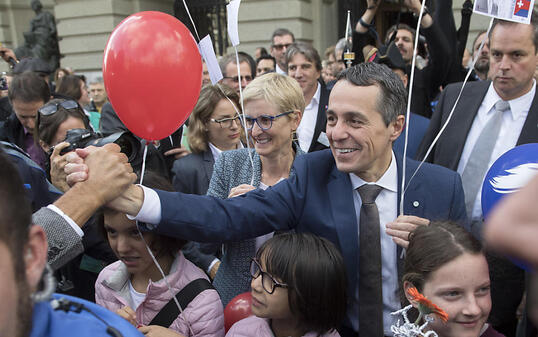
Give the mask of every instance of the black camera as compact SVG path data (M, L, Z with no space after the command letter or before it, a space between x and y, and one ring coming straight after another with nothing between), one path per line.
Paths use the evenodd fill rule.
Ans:
M1 91L8 90L8 85L7 80L4 76L0 77L0 89Z
M60 152L61 156L78 148L84 148L88 146L92 146L101 147L110 143L115 143L120 146L122 152L127 156L130 163L135 162L139 156L141 145L139 140L131 133L127 131L114 133L107 136L85 129L72 129L67 131L65 141L71 144Z

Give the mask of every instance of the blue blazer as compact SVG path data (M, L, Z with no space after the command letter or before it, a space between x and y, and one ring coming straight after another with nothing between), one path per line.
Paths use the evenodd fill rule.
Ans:
M241 196L224 200L212 197L157 191L162 207L162 218L156 229L157 233L191 240L206 241L235 241L259 236L273 231L294 229L298 231L310 232L328 239L338 247L343 255L347 271L349 295L354 294L357 284L358 244L358 226L354 207L352 186L348 174L338 170L330 149L304 154L296 159L294 165L295 175L264 191L258 189ZM438 165L424 164L408 187L404 204L405 215L413 215L434 220L449 219L459 222L466 221L464 198L460 175ZM410 177L419 164L415 161L407 158L406 177ZM398 195L400 195L402 157L396 154L398 173ZM398 265L401 266L401 248L398 248Z

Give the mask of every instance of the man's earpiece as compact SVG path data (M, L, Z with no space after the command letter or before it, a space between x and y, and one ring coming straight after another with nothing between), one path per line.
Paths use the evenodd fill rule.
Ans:
M28 248L26 253L25 256L25 260L27 260L33 258L33 254L31 249L29 248Z

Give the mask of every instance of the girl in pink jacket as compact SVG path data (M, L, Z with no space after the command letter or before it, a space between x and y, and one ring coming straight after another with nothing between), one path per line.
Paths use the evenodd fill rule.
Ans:
M136 326L142 333L153 336L224 337L224 325L223 308L218 293L210 287L198 293L182 310L169 326L150 325L153 319L174 296L194 280L202 279L207 280L207 276L198 268L184 257L180 250L184 242L175 239L144 232L142 240L134 221L128 219L125 215L105 208L102 224L110 245L119 260L103 269L96 282L96 303L118 314ZM146 173L145 183L148 187L170 190L170 185L166 180L150 173ZM150 255L144 242L148 244L159 264L167 276L165 281ZM167 283L171 286L172 294L168 288Z
M251 264L251 272L252 278L251 287L252 303L251 308L254 315L235 323L225 337L245 337L249 336L266 337L296 336L315 337L340 337L336 329L341 323L346 313L346 285L347 281L343 259L340 253L330 241L308 233L287 233L276 235L261 246Z

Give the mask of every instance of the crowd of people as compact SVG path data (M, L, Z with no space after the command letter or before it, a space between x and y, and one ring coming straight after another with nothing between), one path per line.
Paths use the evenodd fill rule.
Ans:
M0 336L63 336L77 331L87 336L323 336L402 337L400 313L423 334L444 337L538 337L538 280L532 271L538 264L537 176L522 190L504 199L485 220L482 211L482 183L487 171L500 156L517 145L538 142L538 109L535 74L538 67L538 12L533 15L530 25L495 19L489 32L479 32L469 53L465 50L473 3L464 2L461 26L456 31L451 1L437 1L434 11L425 10L420 27L421 48L414 49L416 30L399 21L381 38L373 25L382 0L366 0L367 7L354 27L352 47L344 38L321 54L309 43L296 41L292 31L283 27L272 32L270 49L257 48L254 57L245 52L221 56L219 63L224 79L212 84L204 62L199 98L187 122L169 137L150 144L129 133L108 100L102 77L91 81L62 67L53 71L41 59L17 59L11 49L0 47L2 59L15 64L7 79L8 89L0 100L0 279L5 306L0 311ZM244 293L251 294L251 315L225 330L225 308ZM419 16L421 0L404 0L403 7ZM525 262L528 271L513 262L512 257ZM355 58L349 65L344 58L353 50ZM405 120L409 93L411 114ZM470 81L461 86L468 70ZM408 123L409 139L402 135Z

